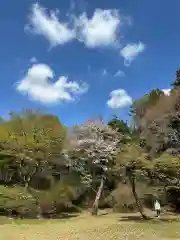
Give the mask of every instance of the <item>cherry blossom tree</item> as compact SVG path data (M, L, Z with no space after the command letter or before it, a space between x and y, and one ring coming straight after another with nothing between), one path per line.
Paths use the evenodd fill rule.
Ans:
M99 202L104 186L106 178L107 172L112 169L112 168L115 163L117 152L118 151L121 138L121 134L117 131L112 129L111 127L104 123L100 120L95 120L93 121L88 121L83 124L78 126L74 126L69 132L69 140L70 148L68 151L68 156L71 161L72 166L76 168L79 172L81 176L82 181L84 184L91 185L92 181L95 176L95 173L98 169L98 174L100 177L100 183L95 199L92 209L92 214L97 216Z

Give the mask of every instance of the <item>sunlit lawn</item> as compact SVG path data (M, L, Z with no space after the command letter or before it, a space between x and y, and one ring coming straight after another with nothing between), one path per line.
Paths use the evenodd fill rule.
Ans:
M2 218L0 220L0 239L3 240L48 240L77 240L97 240L105 239L109 240L114 239L128 239L132 240L141 239L149 240L158 239L162 240L173 239L180 239L180 224L179 220L166 215L161 217L160 219L154 219L147 221L142 221L137 215L118 214L114 214L102 215L95 218L86 213L79 216L75 216L75 215L70 218L64 218L57 220L15 220L15 221Z

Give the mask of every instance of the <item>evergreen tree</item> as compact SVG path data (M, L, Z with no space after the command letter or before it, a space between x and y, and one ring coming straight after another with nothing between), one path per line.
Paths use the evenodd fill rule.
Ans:
M180 69L177 69L176 72L176 80L172 83L172 87L175 89L179 88L180 86Z

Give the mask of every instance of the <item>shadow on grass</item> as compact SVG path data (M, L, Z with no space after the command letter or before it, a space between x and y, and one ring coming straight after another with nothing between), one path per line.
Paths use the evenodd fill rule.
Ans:
M108 215L108 213L99 213L98 216L103 216Z
M61 213L61 214L53 216L50 218L48 219L65 219L74 218L79 216L79 214L73 214L65 213Z
M27 217L21 218L15 217L9 218L4 216L0 216L0 225L7 224L13 224L11 223L18 224L41 224L46 223L50 221L53 223L57 223L61 220L64 220L74 218L79 216L79 214L73 214L65 213L61 213L61 214L54 216L46 216L42 218L39 219L31 217Z
M174 218L170 217L165 217L163 216L158 218L154 216L155 217L150 216L152 217L148 217L150 218L146 220L141 217L142 216L136 216L131 215L127 216L124 216L120 217L119 221L124 222L128 222L133 221L139 223L154 223L154 224L162 222L179 222L180 220L179 218L175 217Z

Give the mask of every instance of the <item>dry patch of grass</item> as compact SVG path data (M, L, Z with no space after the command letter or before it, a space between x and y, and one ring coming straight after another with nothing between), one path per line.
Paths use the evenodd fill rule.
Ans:
M96 217L89 216L89 214L83 214L77 217L60 220L39 221L40 225L35 221L29 222L25 220L19 224L20 221L11 222L10 224L4 224L0 225L0 239L5 240L77 240L107 240L112 240L121 239L130 240L143 239L147 240L158 239L163 240L176 239L180 239L180 234L179 221L175 221L175 220L168 216L164 216L160 219L155 219L145 222L143 221L135 215L130 216L125 214L112 214L104 215Z

